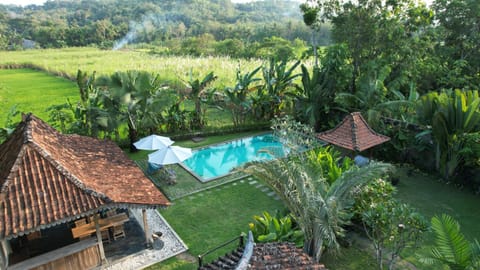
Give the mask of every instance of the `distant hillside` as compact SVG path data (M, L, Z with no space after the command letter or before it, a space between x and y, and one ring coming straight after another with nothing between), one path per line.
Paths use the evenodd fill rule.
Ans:
M310 29L304 25L302 15L299 9L299 1L289 1L269 0L240 4L236 4L228 0L140 0L136 1L124 0L54 0L46 2L43 6L30 6L24 7L0 5L0 49L14 49L24 46L26 40L35 42L35 47L52 48L75 46L89 46L93 45L107 48L115 46L119 47L133 43L146 43L173 49L189 38L198 38L206 42L218 42L228 40L240 40L245 47L257 42L263 42L265 38L278 37L290 41L297 39L305 41L309 40L311 35ZM322 43L328 43L327 38Z

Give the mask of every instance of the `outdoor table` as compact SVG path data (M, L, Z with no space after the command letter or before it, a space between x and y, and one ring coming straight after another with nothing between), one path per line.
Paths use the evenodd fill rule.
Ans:
M100 231L107 230L108 228L116 226L121 225L129 220L129 218L126 213L121 213L119 214L99 219L98 222L100 230ZM71 229L73 237L74 238L78 238L88 236L96 231L96 227L94 222L84 224L77 227Z

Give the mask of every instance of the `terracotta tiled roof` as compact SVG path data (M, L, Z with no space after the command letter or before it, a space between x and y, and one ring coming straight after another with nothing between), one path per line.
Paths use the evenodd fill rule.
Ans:
M381 144L390 140L389 137L377 133L370 128L368 124L359 112L355 112L346 116L341 123L334 128L328 131L317 134L318 139L331 143L340 147L355 151L360 152L377 145Z
M239 266L239 262L242 256L241 252L247 252L240 248L231 253L219 258L210 264L200 267L199 270L235 269L250 269L267 270L271 269L294 270L327 270L323 264L315 263L312 258L302 251L302 249L296 247L294 243L290 243L286 242L282 243L276 242L270 243L256 243L249 261L245 268Z
M260 270L267 269L279 269L286 270L290 269L307 270L328 270L321 264L315 263L312 258L302 251L302 249L296 247L294 243L257 243L254 248L254 250L248 269L256 269Z
M169 205L169 201L145 176L135 163L129 159L117 145L110 141L75 135L63 135L41 120L31 115L27 115L7 141L0 146L0 238L10 238L78 218L80 216L91 214L104 208L119 207L152 207Z

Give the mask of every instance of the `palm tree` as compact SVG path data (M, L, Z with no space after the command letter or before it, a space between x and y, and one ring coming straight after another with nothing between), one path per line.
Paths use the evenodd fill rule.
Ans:
M372 163L367 166L360 168L355 167L345 172L333 183L329 184L314 162L305 159L312 155L299 155L299 156L267 162L255 162L244 170L263 180L272 187L283 200L301 227L305 236L304 250L316 260L320 260L324 247L339 250L338 238L344 234L343 226L349 223L351 216L349 209L353 203L352 191L384 173L389 169L391 165L380 163Z
M138 130L143 129L153 128L157 125L156 118L160 117L160 110L161 106L157 104L158 100L157 96L159 92L160 84L159 76L153 76L149 72L128 71L126 72L117 72L108 77L101 77L98 81L98 85L107 89L105 94L103 103L109 113L106 117L112 120L111 123L127 122L131 150L134 151L136 150L133 144L137 140L138 134ZM149 122L149 127L144 124Z
M452 270L471 270L480 268L480 243L476 240L472 243L469 242L461 232L459 223L451 217L445 214L441 216L434 216L431 221L432 229L435 235L435 246L431 251L431 257L422 258L422 262L427 264L440 263L447 266Z
M408 115L412 115L410 109L415 107L415 102L418 97L414 84L411 83L409 97L405 97L400 91L389 89L384 84L391 72L390 67L386 66L375 68L375 65L373 69L360 77L357 91L354 93L343 92L336 95L335 101L344 112L361 111L366 116L367 120L371 124L375 124L383 117L393 117L397 119L401 119ZM404 114L405 110L408 114Z

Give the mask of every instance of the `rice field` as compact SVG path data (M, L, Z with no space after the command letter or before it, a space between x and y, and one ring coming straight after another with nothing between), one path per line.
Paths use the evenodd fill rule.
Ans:
M250 71L262 64L262 61L257 60L234 59L227 57L216 57L160 56L143 51L127 50L102 50L94 48L66 48L62 49L28 50L22 51L4 51L0 52L0 67L17 67L20 65L30 65L43 70L49 73L62 75L64 77L75 78L78 69L91 73L96 71L98 75L109 75L117 71L138 70L142 70L154 73L160 75L161 79L167 82L172 86L178 86L182 85L182 81L188 80L190 72L195 77L204 77L208 72L213 71L218 78L214 85L219 88L233 85L235 81L237 67L240 67L242 71Z
M27 113L32 112L43 120L48 120L48 112L45 111L49 106L66 103L68 98L72 103L79 100L78 88L75 83L64 78L56 77L46 73L28 69L0 69L0 126L4 126L9 111L12 106L16 105L18 111ZM20 120L20 116L17 116L17 120Z

